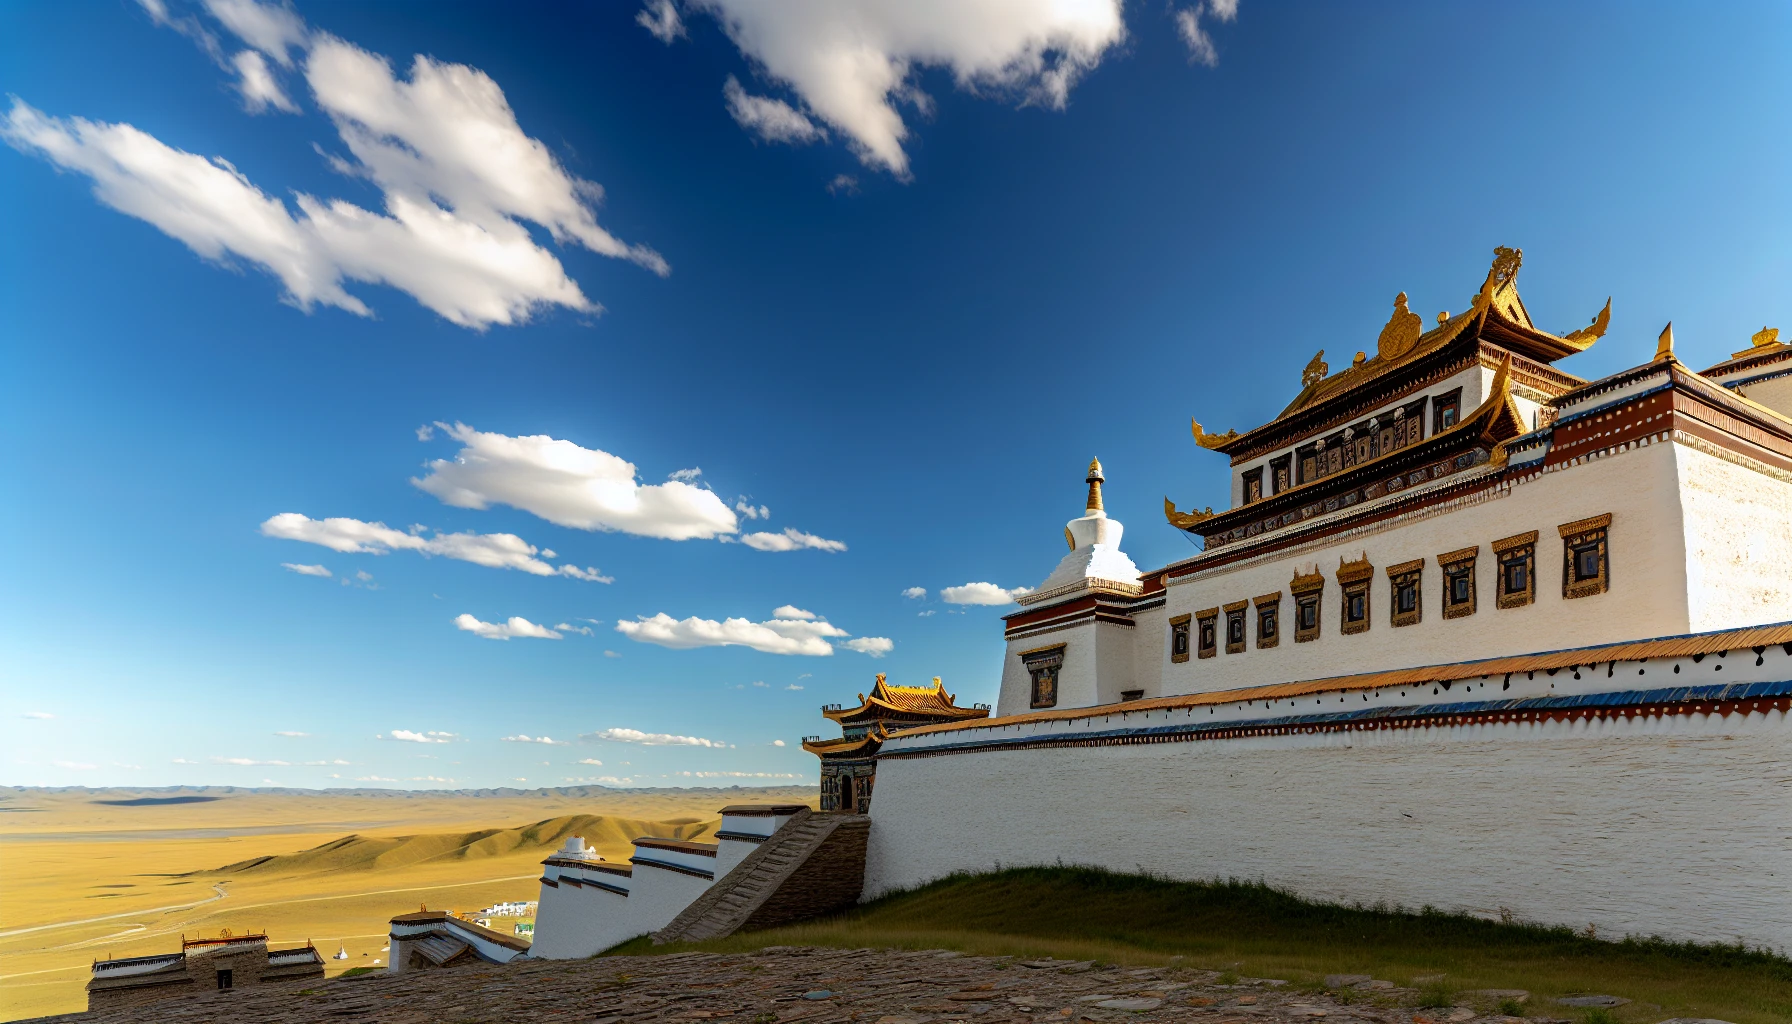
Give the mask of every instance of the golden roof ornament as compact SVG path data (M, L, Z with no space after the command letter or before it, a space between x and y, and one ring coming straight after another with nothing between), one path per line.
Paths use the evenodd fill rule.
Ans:
M1765 348L1778 345L1779 329L1764 326L1760 331L1751 336L1752 348Z
M1163 500L1166 519L1170 524L1180 529L1189 529L1208 519L1213 518L1215 514L1210 506L1204 510L1192 511L1188 513L1179 513L1173 501L1167 497Z
M1494 259L1482 287L1473 300L1473 307L1480 308L1491 306L1493 298L1498 291L1514 284L1519 270L1522 264L1522 250L1498 245L1494 251Z
M1386 362L1394 362L1406 355L1415 347L1423 332L1422 318L1409 310L1407 293L1402 292L1395 298L1393 315L1382 330L1378 339L1378 356Z
M1564 340L1572 342L1585 342L1587 346L1603 336L1609 324L1611 309L1611 299L1609 296L1602 310L1592 319L1588 327L1579 329L1562 336Z
M1329 365L1323 361L1324 351L1322 348L1306 366L1302 373L1301 380L1303 387L1311 387L1324 379L1329 371Z
M1674 341L1671 320L1664 328L1658 339L1658 348L1653 361L1676 361L1673 349Z
M1085 511L1085 515L1103 511L1103 505L1101 489L1104 478L1098 458L1091 460L1086 478L1089 488Z
M1240 434L1235 430L1230 430L1222 435L1210 434L1204 431L1199 422L1191 418L1191 430L1194 438L1201 447L1209 449L1219 449L1237 438Z

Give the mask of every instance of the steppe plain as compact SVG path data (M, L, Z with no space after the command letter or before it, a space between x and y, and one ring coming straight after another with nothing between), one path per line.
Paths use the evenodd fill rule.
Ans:
M346 948L347 960L326 959L327 975L383 961L387 920L417 908L476 910L500 901L537 899L540 860L569 835L581 835L607 859L627 860L631 840L643 834L700 839L712 834L727 803L814 801L811 788L612 790L595 787L447 792L255 790L231 787L184 787L169 789L0 789L0 1021L80 1011L91 960L178 950L181 936L216 935L222 929L266 932L272 946L314 943L329 957Z

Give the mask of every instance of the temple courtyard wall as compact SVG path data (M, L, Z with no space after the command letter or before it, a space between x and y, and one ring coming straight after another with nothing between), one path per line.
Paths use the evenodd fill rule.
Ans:
M1628 933L1792 948L1792 911L1785 884L1792 876L1792 728L1783 712L1477 725L1160 743L969 751L883 759L872 816L865 899L953 874L1019 866L1084 865L1191 880L1256 879L1317 900L1395 904L1564 925L1614 939Z

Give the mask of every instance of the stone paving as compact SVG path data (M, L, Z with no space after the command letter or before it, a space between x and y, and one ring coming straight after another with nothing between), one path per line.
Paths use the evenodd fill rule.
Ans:
M1439 1010L1413 1010L1416 992L1363 976L1332 976L1328 991L1300 990L1281 981L1244 978L1179 967L1135 969L1072 961L963 956L954 952L770 947L755 953L734 955L692 953L566 961L526 961L334 980L303 989L215 991L160 1003L41 1020L86 1024L229 1021L233 1024L306 1024L335 1020L397 1024L491 1024L564 1020L592 1024L633 1024L645 1021L725 1021L729 1024L923 1024L1024 1022L1190 1022L1194 1024L1296 1024L1362 1022L1385 1024L1518 1024L1518 1019L1482 1014L1498 1001L1487 994L1465 997L1467 1005ZM1544 1024L1549 1018L1529 1017L1522 1024Z

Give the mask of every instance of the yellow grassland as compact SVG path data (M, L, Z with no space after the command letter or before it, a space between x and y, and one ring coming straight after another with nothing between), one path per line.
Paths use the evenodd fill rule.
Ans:
M584 795L468 796L347 796L212 790L219 798L196 803L119 806L95 802L116 795L108 791L2 792L0 822L0 1021L82 1010L91 960L174 951L184 936L264 930L274 946L313 942L328 957L345 947L348 960L326 959L327 975L385 960L386 925L391 916L420 908L473 911L503 900L536 900L541 859L570 835L581 835L608 860L627 860L631 840L643 834L705 839L715 831L720 807L735 802L812 801L811 790L587 791ZM520 919L499 918L492 925L507 931Z

